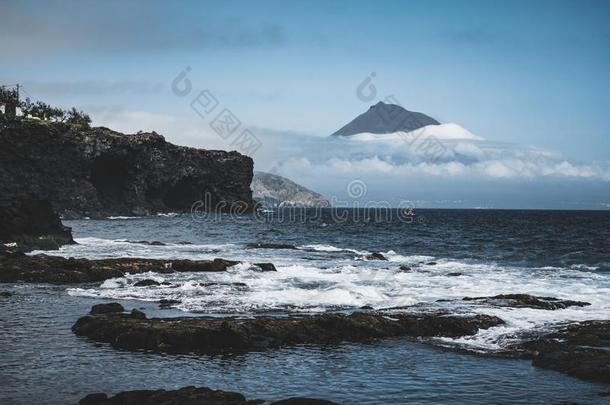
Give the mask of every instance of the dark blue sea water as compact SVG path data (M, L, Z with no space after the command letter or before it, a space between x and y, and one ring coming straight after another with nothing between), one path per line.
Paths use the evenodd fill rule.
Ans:
M50 254L95 258L120 256L205 259L220 257L244 261L224 274L130 275L102 283L76 286L3 285L0 290L14 292L13 296L0 299L0 403L74 403L89 392L100 391L112 393L127 389L170 388L194 385L238 391L250 398L277 399L298 395L327 398L343 403L604 403L598 392L610 390L608 385L585 382L558 373L533 368L528 361L456 353L445 348L459 347L490 354L517 339L520 333L585 319L607 319L610 312L610 212L417 210L413 216L349 212L347 217L329 213L267 214L263 217L235 216L174 215L132 219L66 221L73 229L78 244ZM508 323L464 339L439 339L425 345L402 339L327 347L307 346L225 357L168 356L118 351L74 336L69 327L94 304L109 300L122 302L127 308L143 308L151 316L218 314L287 314L295 312L353 311L366 304L378 308L441 308L458 313L484 313L500 316ZM525 293L589 301L592 306L553 311L497 308L460 301L463 296L490 295L505 293ZM154 287L137 288L132 285L143 277L170 281L179 288ZM297 249L246 249L246 243L292 243ZM279 270L271 274L253 271L250 263L273 262ZM159 310L155 302L163 297L182 301L170 310ZM365 260L369 252L383 252L388 261ZM162 246L134 242L141 241L160 241ZM199 282L215 282L204 288Z

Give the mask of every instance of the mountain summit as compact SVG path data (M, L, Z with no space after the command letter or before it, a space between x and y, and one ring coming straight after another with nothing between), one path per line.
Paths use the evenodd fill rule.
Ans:
M398 105L381 102L371 106L368 111L360 115L337 131L331 136L349 136L361 133L368 133L381 134L392 133L400 131L404 132L408 132L430 125L441 125L438 121L422 113L409 111Z

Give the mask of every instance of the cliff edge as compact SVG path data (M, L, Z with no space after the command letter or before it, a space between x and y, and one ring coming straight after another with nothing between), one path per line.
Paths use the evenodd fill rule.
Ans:
M253 174L253 159L238 153L214 150L204 150L174 145L165 141L164 137L154 132L127 135L102 127L88 128L28 119L0 124L0 192L5 210L8 201L48 201L54 210L65 218L147 215L155 213L189 211L194 201L204 201L209 209L228 210L238 204L245 212L254 208L250 186Z

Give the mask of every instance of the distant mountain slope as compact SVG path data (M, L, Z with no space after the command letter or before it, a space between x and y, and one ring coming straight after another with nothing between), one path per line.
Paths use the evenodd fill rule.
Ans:
M398 105L382 103L381 101L370 107L368 111L360 115L339 130L332 134L332 136L349 136L362 133L368 133L381 134L392 133L400 131L404 132L408 132L430 125L441 125L438 121L422 113L409 111Z
M253 193L253 199L261 204L264 208L291 207L330 207L330 203L325 197L302 186L284 177L264 172L255 171L251 186Z

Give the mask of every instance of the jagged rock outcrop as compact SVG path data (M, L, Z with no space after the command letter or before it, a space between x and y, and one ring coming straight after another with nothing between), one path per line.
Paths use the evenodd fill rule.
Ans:
M294 207L302 208L325 207L331 207L330 202L325 197L298 184L284 177L274 174L256 171L251 185L253 192L253 197L263 208Z
M197 149L170 144L160 135L154 132L127 135L102 127L85 129L64 124L30 120L19 120L0 124L0 195L9 200L30 200L32 196L49 201L56 212L65 217L102 217L116 215L141 215L171 211L189 211L196 200L205 202L198 209L206 208L252 210L254 206L250 188L253 164L252 159L235 152Z
M385 103L381 101L374 105L334 133L331 136L349 136L364 133L384 134L398 132L409 132L430 125L441 125L438 121L422 113L409 111L398 105Z

